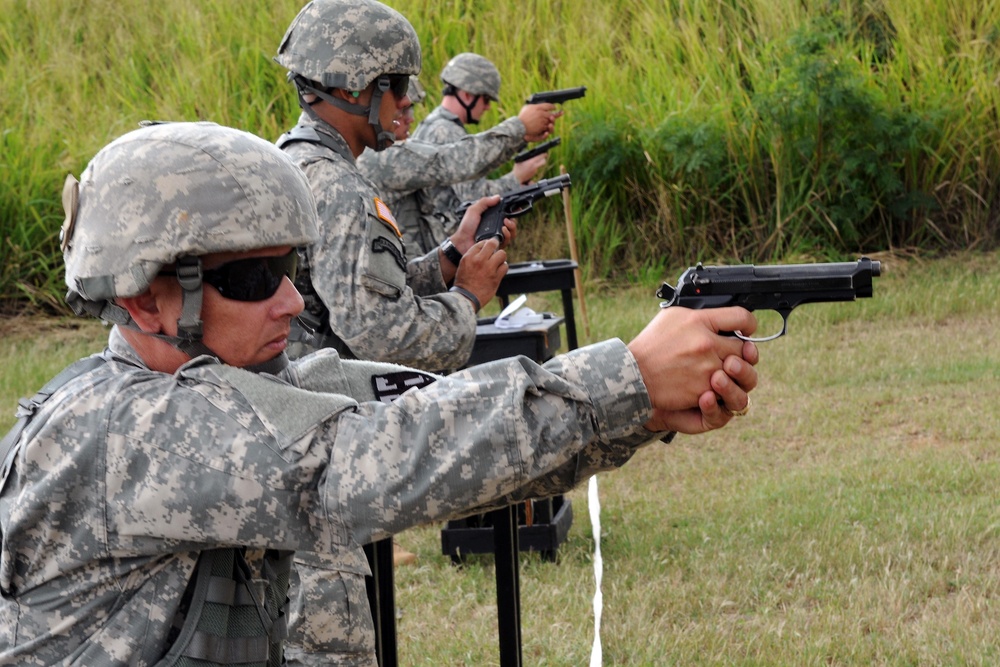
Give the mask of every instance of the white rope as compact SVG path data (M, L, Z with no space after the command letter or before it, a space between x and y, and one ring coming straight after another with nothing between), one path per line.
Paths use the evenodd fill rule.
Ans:
M594 616L594 640L590 663L590 667L602 667L602 648L600 634L601 618L603 606L602 592L601 590L603 565L600 547L601 528L600 523L600 507L597 483L597 475L593 475L589 480L588 491L588 506L595 546L594 557L595 593L593 600Z

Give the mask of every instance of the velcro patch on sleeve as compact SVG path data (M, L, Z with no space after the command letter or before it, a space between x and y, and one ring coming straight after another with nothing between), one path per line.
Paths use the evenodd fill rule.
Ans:
M410 389L423 387L431 384L437 379L433 376L415 371L399 371L371 376L372 387L376 400L386 403L390 403L395 400L406 391Z
M398 227L395 219L387 204L378 197L374 197L374 202L377 216L394 230L397 238L401 238L402 234Z
M407 261L403 250L401 249L390 239L384 236L378 236L372 243L372 253L389 253L395 261L398 266L405 274L407 266Z

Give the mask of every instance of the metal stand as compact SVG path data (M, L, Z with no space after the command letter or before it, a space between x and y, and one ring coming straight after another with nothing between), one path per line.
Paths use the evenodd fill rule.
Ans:
M566 539L572 520L571 503L560 495L553 498L529 501L466 519L450 522L442 532L442 551L458 564L466 554L492 552L494 556L497 595L500 667L522 667L522 657L519 567L519 551L531 549L541 551L547 560L555 561L557 547ZM578 347L572 296L576 263L570 260L545 260L511 265L496 294L505 307L511 294L561 291L564 314L554 325L543 321L541 331L521 330L520 334L505 334L486 329L481 339L477 334L478 357L476 348L469 365L523 353L539 363L552 357L559 346L558 323L565 322L569 350ZM507 348L508 354L498 354L497 345Z
M373 575L366 578L366 587L374 624L376 645L376 654L379 667L398 667L395 607L394 601L393 542L392 538L387 538L364 546L364 550Z

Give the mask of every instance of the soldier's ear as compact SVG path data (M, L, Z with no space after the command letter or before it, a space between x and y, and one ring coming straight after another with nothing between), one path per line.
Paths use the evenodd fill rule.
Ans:
M176 320L177 314L171 314L168 300L173 298L170 294L175 291L165 284L166 280L154 280L154 282L147 291L139 295L131 297L120 297L117 301L119 305L127 310L131 318L142 331L149 333L161 333L165 331L167 322Z
M350 91L342 89L334 89L332 92L333 96L346 101L352 104L356 104L360 103L361 91Z

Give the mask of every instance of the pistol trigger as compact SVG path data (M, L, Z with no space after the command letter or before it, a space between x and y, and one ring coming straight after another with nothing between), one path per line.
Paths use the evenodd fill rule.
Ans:
M506 217L518 217L524 214L533 209L533 204L530 200L522 203L520 207L515 210L510 211Z

